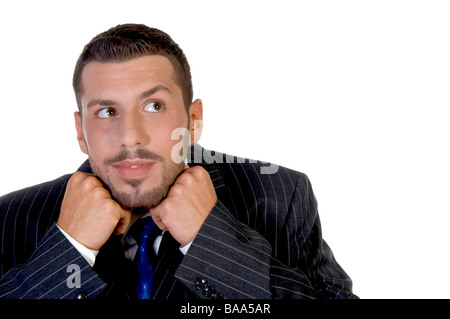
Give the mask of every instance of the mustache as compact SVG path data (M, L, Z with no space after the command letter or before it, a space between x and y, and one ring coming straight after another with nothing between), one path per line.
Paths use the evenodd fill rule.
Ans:
M122 161L130 159L144 159L156 161L163 161L162 157L150 151L143 149L138 149L132 152L129 150L123 149L125 150L123 150L113 157L106 159L105 158L104 164L107 165L113 165Z

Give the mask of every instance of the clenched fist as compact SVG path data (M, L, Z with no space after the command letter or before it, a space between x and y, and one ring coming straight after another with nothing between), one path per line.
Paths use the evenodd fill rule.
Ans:
M104 188L102 183L95 176L77 171L68 182L57 225L73 238L86 247L98 251L113 233L120 234L125 232L130 221L131 215L130 211L123 210L121 206L115 201L111 197L110 193Z
M168 231L183 247L193 241L204 222L217 201L217 196L213 184L207 171L203 168L199 166L190 167L186 165L184 171L179 175L174 184L170 189L166 198L157 206L149 211L156 225L161 229Z

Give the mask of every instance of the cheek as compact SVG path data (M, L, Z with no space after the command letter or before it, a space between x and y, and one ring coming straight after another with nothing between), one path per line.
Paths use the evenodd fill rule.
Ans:
M150 148L157 148L159 153L166 158L171 158L172 148L179 143L182 138L179 133L187 130L187 117L183 120L181 119L175 123L163 124L153 127L150 137ZM173 139L171 138L173 134Z
M160 129L153 130L152 134L150 136L151 141L150 144L150 148L154 147L159 149L159 150L163 156L163 153L166 158L168 153L170 156L170 154L172 146L177 142L176 140L172 140L172 133L174 130L174 128L165 126L163 127L158 128Z
M113 146L117 140L116 135L112 132L103 131L97 128L93 130L88 128L85 132L85 139L89 154L89 156L98 162L102 159L110 152L114 149Z

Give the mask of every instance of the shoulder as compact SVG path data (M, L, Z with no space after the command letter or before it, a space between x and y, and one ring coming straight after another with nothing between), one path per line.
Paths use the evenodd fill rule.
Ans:
M65 189L66 184L72 174L67 174L50 181L39 184L11 192L0 197L0 207L2 208L13 205L17 206L17 204L33 204L28 201L30 200L37 200L50 199L51 195L58 194Z
M52 180L18 190L7 194L0 197L0 245L2 246L1 259L1 267L0 276L8 269L17 264L24 263L38 245L47 232L56 221L59 216L61 206L64 196L67 183L72 174L66 174Z
M64 195L64 192L68 181L73 174L69 173L61 176L52 180L18 190L11 192L0 197L0 214L4 214L5 207L22 206L24 205L29 207L37 202L50 202ZM85 161L80 167L78 171L91 172L88 161Z
M188 156L188 162L197 165L212 167L221 171L224 176L233 176L241 181L243 179L252 182L267 184L277 184L281 183L294 188L297 186L303 189L308 187L310 184L308 176L304 173L276 164L253 159L245 158L216 151L206 149L196 144L191 150Z
M239 202L250 204L250 202L262 203L265 202L265 205L273 205L286 207L294 198L302 200L312 195L312 189L308 176L304 173L279 165L258 160L250 159L214 151L208 150L197 145L192 148L187 161L194 165L198 165L202 166L209 171L216 186L221 184L216 180L219 179L225 187L225 184L231 198L228 199L235 204Z
M2 241L6 256L14 250L15 242L20 242L19 246L26 250L33 249L52 224L56 221L59 215L59 211L64 195L67 182L71 175L69 174L53 180L16 191L10 193L0 197L0 241ZM6 245L13 245L10 247Z
M57 219L59 215L59 210L63 200L67 183L72 174L67 174L50 181L45 182L32 186L9 193L0 197L0 227L2 227L0 234L4 242L7 234L14 237L16 233L26 233L32 231L35 238L40 238Z
M66 183L70 175L66 175L53 180L16 191L10 193L0 197L0 243L2 247L1 258L1 266L0 277L4 274L6 270L20 263L24 263L35 249L42 238L59 216L59 211L64 195L64 191Z

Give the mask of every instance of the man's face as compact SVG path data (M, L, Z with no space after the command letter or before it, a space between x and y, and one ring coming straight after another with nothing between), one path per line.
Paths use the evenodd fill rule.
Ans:
M143 207L148 209L159 204L176 178L184 168L185 163L174 163L171 158L172 149L178 141L171 139L172 130L182 127L187 128L190 121L201 120L201 101L197 100L192 104L189 113L186 112L181 89L174 80L175 76L172 65L167 58L160 56L144 56L125 62L114 62L108 63L90 62L85 66L82 75L83 94L81 98L82 108L82 119L79 113L75 113L78 140L82 151L89 155L89 160L94 173L108 186L114 198L126 209L131 209Z

